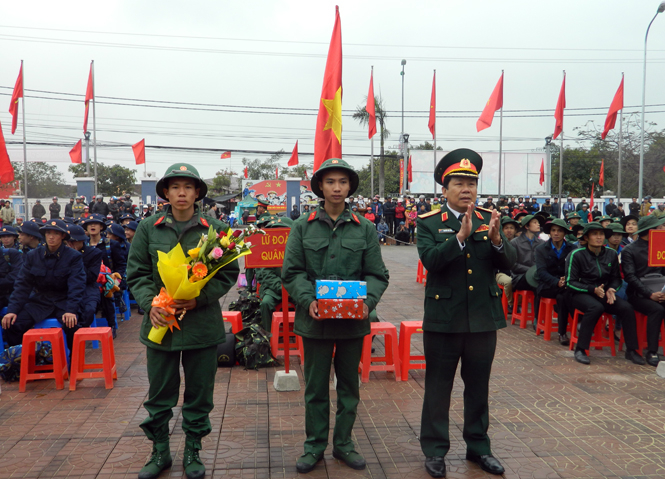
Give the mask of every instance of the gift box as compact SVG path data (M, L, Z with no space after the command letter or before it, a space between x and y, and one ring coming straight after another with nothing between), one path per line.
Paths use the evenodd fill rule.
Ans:
M323 319L363 319L363 313L364 301L361 299L324 299L318 299L318 307L319 317Z
M317 299L367 299L367 283L363 281L322 280L317 280L316 283Z

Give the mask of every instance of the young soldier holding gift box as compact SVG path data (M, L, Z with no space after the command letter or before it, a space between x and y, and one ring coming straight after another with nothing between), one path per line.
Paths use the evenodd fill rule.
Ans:
M383 262L374 224L351 212L345 200L355 192L358 186L358 174L342 159L330 159L325 161L312 177L311 184L312 191L324 200L315 210L295 221L287 243L282 271L282 277L286 290L296 303L295 333L303 337L304 359L306 422L306 440L304 446L304 454L298 458L296 466L299 473L309 473L322 458L328 443L329 425L329 382L330 364L334 362L337 379L337 409L333 440L333 456L355 469L365 469L365 460L354 448L351 435L359 399L358 368L361 356L364 336L370 333L370 314L376 307L388 284L388 273ZM367 292L362 319L324 319L320 317L315 285L317 279L367 281Z

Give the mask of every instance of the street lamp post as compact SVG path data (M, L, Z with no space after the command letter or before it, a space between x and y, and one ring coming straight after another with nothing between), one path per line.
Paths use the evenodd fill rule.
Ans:
M646 72L647 46L648 33L653 22L659 13L665 12L665 1L662 1L659 6L656 13L649 24L645 36L644 49L643 72L642 104L641 117L641 134L640 149L639 172L639 181L638 194L640 201L643 197L643 178L644 156L645 123L645 106Z
M405 176L408 169L408 159L406 155L406 150L404 136L404 76L405 74L404 67L406 64L406 59L401 60L402 69L401 73L402 81L402 97L401 120L401 130L400 141L402 148L402 154L404 165L405 172ZM402 194L404 194L405 190L405 186L408 180L408 176L403 183Z
M90 136L91 136L90 132L86 131L84 133L86 144L86 176L89 177L90 175L90 156L89 152L90 142Z

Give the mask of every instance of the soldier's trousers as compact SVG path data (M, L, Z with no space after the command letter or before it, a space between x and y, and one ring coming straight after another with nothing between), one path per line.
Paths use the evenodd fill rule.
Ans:
M276 305L281 302L282 298L276 298L270 294L266 294L261 300L260 306L260 310L262 321L261 325L266 332L271 332L272 315L275 310Z
M665 317L665 306L662 304L648 298L636 297L632 296L629 301L636 311L641 313L647 316L647 350L654 353L658 352L659 346L659 338L661 325Z
M182 408L182 427L187 437L198 440L212 432L209 414L214 407L213 399L215 376L217 368L216 346L206 348L180 351L164 351L147 347L147 368L149 383L149 394L144 406L150 415L140 425L148 438L155 443L165 443L169 441L169 421L173 416L172 408L177 405L179 396L181 356L185 380L184 402Z
M333 437L333 445L335 450L346 452L353 450L354 446L351 436L360 396L359 389L358 369L363 345L363 338L345 339L315 339L303 337L305 389L306 439L304 445L304 452L322 456L328 444L330 407L329 384L331 361L334 365L337 378L337 409ZM335 355L333 359L333 348L335 348Z
M453 384L458 363L461 359L461 376L464 383L464 414L463 437L467 446L467 453L478 455L491 454L490 440L487 434L489 423L489 410L488 401L490 373L497 341L496 331L473 333L440 333L425 331L423 339L426 364L425 394L422 413L420 442L422 450L426 457L445 456L450 449L449 430L449 413Z

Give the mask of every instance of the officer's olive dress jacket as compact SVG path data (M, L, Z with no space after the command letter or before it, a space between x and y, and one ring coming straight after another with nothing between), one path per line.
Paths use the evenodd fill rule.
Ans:
M497 251L489 238L490 211L476 208L472 216L472 234L466 239L464 249L460 248L456 235L462 225L445 205L438 211L423 215L417 220L417 243L419 255L427 273L423 330L442 333L468 333L494 331L507 326L501 303L501 292L495 280L494 270L509 270L516 261L515 249L501 233L503 247Z

